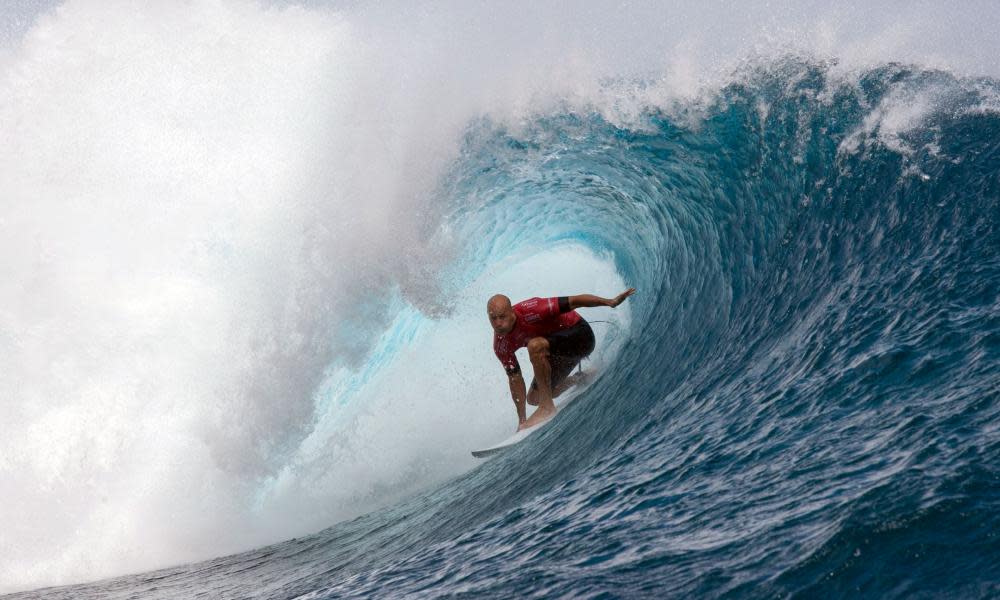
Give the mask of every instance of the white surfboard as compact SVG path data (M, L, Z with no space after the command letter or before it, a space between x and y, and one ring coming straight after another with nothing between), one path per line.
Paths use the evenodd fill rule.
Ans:
M530 428L519 431L508 438L492 446L483 449L471 451L472 456L478 458L484 458L501 453L516 445L532 434L544 427L558 416L562 409L572 401L577 394L578 390L570 390L565 393L554 401L556 408L556 414L546 421Z
M493 446L478 450L473 450L471 453L473 457L480 458L485 458L497 454L506 450L520 442L532 433L544 426L548 421L531 428L518 431L513 435L505 440Z

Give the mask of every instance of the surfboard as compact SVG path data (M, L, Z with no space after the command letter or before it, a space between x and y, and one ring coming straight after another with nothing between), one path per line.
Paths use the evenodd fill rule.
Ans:
M492 446L471 452L472 456L476 458L484 458L496 455L506 451L521 442L529 436L549 424L558 417L562 409L572 401L577 394L577 390L569 390L560 397L555 399L556 413L551 418L544 422L533 427L519 431L508 438Z
M480 458L488 457L502 452L506 450L520 442L532 433L545 425L549 422L548 421L531 428L519 431L510 437L493 446L479 450L473 450L471 453L473 457Z

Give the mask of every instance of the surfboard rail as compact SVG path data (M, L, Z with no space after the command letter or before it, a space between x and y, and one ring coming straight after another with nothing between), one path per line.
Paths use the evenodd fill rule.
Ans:
M551 419L528 429L522 430L517 432L512 436L491 447L479 450L473 450L471 453L473 457L480 458L488 457L502 452L516 445L531 434L541 428L551 420Z

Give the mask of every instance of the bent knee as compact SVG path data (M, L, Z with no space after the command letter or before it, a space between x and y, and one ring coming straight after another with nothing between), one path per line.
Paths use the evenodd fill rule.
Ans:
M543 337L535 337L528 342L527 347L530 356L542 356L548 354L549 347L549 343L547 339Z

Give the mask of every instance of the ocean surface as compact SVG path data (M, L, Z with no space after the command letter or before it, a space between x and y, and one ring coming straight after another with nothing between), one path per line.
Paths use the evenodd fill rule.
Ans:
M308 138L335 166L292 168L297 140L269 136L245 156L242 139L176 122L157 154L191 161L190 171L150 166L136 182L93 183L130 166L98 167L75 198L30 205L28 198L52 196L52 172L20 172L2 228L65 219L70 238L37 234L20 249L36 278L15 269L21 291L6 296L1 345L16 355L7 430L0 472L6 478L0 576L12 598L663 598L1000 598L1000 79L882 58L848 68L835 58L785 51L742 61L697 95L660 97L663 80L631 73L599 79L593 103L562 92L515 117L475 110L451 127L446 160L423 176L420 161L386 160L421 192L402 204L363 205L364 191L390 198L409 190L375 178L353 188L353 155ZM616 311L580 309L599 335L592 380L550 425L504 455L478 462L468 452L507 437L516 425L502 370L492 355L484 302L492 292L522 297L590 293L612 296L631 285L639 291ZM350 129L363 152L395 153L384 122L364 121ZM239 184L191 187L206 160L220 171L239 170ZM269 99L324 109L310 89ZM318 123L283 114L276 126L306 135ZM228 126L222 110L195 117L198 127ZM4 85L25 88L33 72L23 65ZM351 197L351 212L332 208L325 199L340 192ZM45 346L56 329L80 345ZM59 155L22 131L23 147ZM115 302L78 291L99 282ZM191 114L164 109L152 122ZM278 185L262 174L295 173ZM211 147L193 158L183 147ZM120 253L125 266L103 266ZM385 238L385 253L367 242Z

